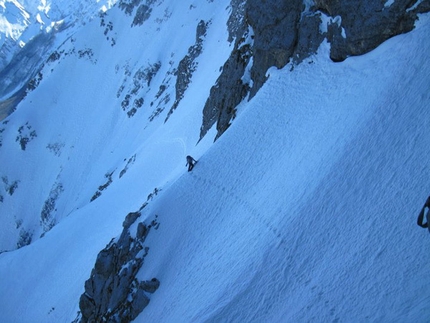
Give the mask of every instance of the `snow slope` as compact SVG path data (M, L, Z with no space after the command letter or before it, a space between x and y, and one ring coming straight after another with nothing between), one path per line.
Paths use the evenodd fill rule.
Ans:
M149 277L157 276L162 283L137 322L424 322L430 318L430 297L428 232L416 226L416 217L429 192L429 169L430 121L428 116L430 64L427 59L429 22L428 15L411 34L396 37L369 54L337 64L330 63L323 52L310 64L299 65L293 72L271 70L267 84L242 112L230 129L202 158L192 174L186 174L161 196L148 212L158 214L161 224L142 272Z
M122 187L138 187L136 191L127 192L133 202L142 194L146 195L180 170L187 153L199 154L200 148L193 148L198 140L201 117L201 108L219 74L219 68L227 58L230 50L225 28L208 28L204 51L197 59L209 62L201 65L188 90L190 95L183 99L177 110L183 110L182 114L173 113L166 125L164 120L175 98L175 68L195 41L197 25L202 18L216 26L224 26L227 19L227 3L209 3L192 11L187 4L177 4L172 1L154 9L150 22L142 27L129 28L133 19L115 7L104 20L96 19L74 35L57 50L58 59L49 61L41 72L41 81L35 91L30 92L14 114L0 126L2 150L9 153L1 155L3 185L0 189L3 201L0 207L4 214L0 237L0 250L12 250L23 240L36 239L65 217L90 202L100 187L107 184L110 176L113 182L109 187L115 186L117 181L128 181ZM157 39L167 39L173 30L177 30L175 39L168 46ZM137 169L131 183L122 173L133 168ZM145 103L130 117L131 107L140 99ZM149 78L144 78L147 69L152 70L158 63L160 68ZM162 85L166 88L162 96L157 96ZM15 183L18 188L11 195L10 188ZM129 101L131 105L123 109L124 101ZM154 116L158 109L163 109L158 117ZM114 27L106 32L109 23ZM188 17L184 24L183 16Z
M20 100L28 82L37 75L51 53L61 44L89 21L114 5L115 0L67 1L58 0L54 1L46 0L0 0L0 120L2 120L13 111Z
M54 69L11 117L2 136L8 151L21 157L19 168L3 159L1 164L30 191L17 190L12 199L6 196L2 208L24 214L38 209L60 181L65 188L56 202L57 224L40 239L21 249L0 254L0 287L2 320L6 322L71 322L77 315L79 298L99 250L120 233L125 214L139 208L155 186L163 189L144 211L142 220L158 215L160 226L146 241L150 249L139 276L142 280L157 276L161 284L136 322L424 322L430 318L430 295L428 233L415 225L416 216L429 193L430 120L428 116L430 64L428 60L430 20L428 15L423 16L413 32L393 38L370 53L335 64L328 59L328 45L324 44L316 56L293 69L269 70L269 80L251 102L242 104L232 127L213 145L213 132L196 146L201 109L229 49L226 32L221 27L209 29L199 67L183 101L166 124L163 117L151 123L146 121L152 110L141 110L131 120L115 104L115 90L122 83L107 57L121 69L133 54L125 44L132 39L142 39L135 52L146 52L134 68L152 63L161 55L172 55L176 63L194 41L196 23L204 16L214 26L225 26L227 3L206 3L195 10L181 11L182 6L172 7L170 21L178 23L184 15L190 15L190 26L175 25L178 37L170 44L151 42L152 31L117 30L117 46L99 42L93 49L98 68L105 67L105 84L95 83L95 63L67 58L58 62ZM10 144L16 135L15 129L29 120L38 137L24 152ZM113 173L114 181L93 203L88 201L108 171ZM154 98L168 68L157 74L144 98L149 102ZM87 73L78 87L60 77L72 72ZM200 161L190 174L185 171L185 154L192 155ZM61 155L40 153L50 144L59 143ZM133 156L130 168L119 180L119 173ZM32 206L25 203L29 191L41 196L31 198ZM168 34L172 25L165 24L158 32ZM32 102L45 103L42 115ZM91 44L100 41L94 30ZM76 37L80 49L88 48ZM158 8L161 18L166 7ZM41 180L49 182L40 188Z

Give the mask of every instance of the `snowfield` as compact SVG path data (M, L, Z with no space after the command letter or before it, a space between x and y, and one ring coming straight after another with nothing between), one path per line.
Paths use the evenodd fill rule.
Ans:
M202 107L232 47L227 41L228 1L182 4L168 0L157 8L145 29L122 27L119 17L112 14L114 46L103 35L103 29L96 20L63 45L64 51L90 49L83 60L71 55L45 66L43 81L1 126L1 177L8 173L8 183L19 181L15 194L2 193L0 250L9 250L0 254L0 322L72 322L79 311L78 302L99 251L120 234L125 215L140 208L154 188L162 189L143 210L140 222L158 215L159 229L148 236L149 253L138 275L142 281L156 276L162 283L135 322L422 322L430 320L429 233L416 225L416 216L430 193L430 80L429 43L430 15L422 15L414 31L390 39L370 53L335 64L328 59L329 44L323 42L317 54L300 65L268 70L269 80L251 101L242 103L230 128L214 144L215 128L198 144ZM200 20L211 21L195 73L182 101L167 122L163 122L175 95L174 79L168 80L171 70L194 43L196 26ZM118 97L117 90L141 67L153 66L158 60L162 66L142 91L146 103L131 119L120 107L128 87ZM172 99L157 119L147 121L162 98L156 96L162 83ZM20 217L33 238L33 243L13 251L20 234L16 221ZM31 139L23 151L16 139L20 125ZM53 197L54 205L42 226L40 218L48 197ZM192 172L185 171L185 156L189 154L199 161ZM90 201L99 187L109 181L109 173L112 180L96 199ZM177 37L167 42L159 39L168 39L174 29Z
M159 214L161 224L142 272L149 277L156 275L163 283L137 321L234 322L426 322L430 316L429 299L430 283L427 278L429 269L428 232L416 226L415 218L428 194L429 161L428 147L430 143L428 109L429 65L426 61L425 35L429 27L427 19L412 34L396 37L367 55L336 64L327 60L323 48L311 64L302 64L292 72L271 70L269 79L264 88L241 113L229 130L202 158L190 176L186 174L163 193L148 213Z

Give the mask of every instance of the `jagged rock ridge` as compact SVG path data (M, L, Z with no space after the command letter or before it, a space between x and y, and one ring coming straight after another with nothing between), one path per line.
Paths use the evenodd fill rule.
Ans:
M80 298L79 305L81 313L76 320L83 323L90 322L131 322L150 302L149 294L154 293L160 284L157 278L144 281L140 281L135 277L142 266L149 249L144 243L150 232L158 229L157 215L149 225L141 222L134 226L136 233L130 233L131 227L141 215L140 211L128 213L123 224L123 231L118 239L114 239L99 253L90 277L85 283L85 291Z
M316 0L310 6L309 1L297 0L271 0L267 1L249 0L231 0L231 18L228 25L230 32L230 40L235 39L234 48L208 98L204 107L200 139L204 137L208 130L216 123L218 138L228 127L235 114L235 108L245 97L252 98L266 81L266 73L269 67L283 68L287 63L298 64L315 52L323 40L327 39L331 45L330 58L335 62L343 61L350 56L361 55L370 51L389 38L412 30L419 13L430 12L430 0L396 0L389 6L385 0L340 1L336 0ZM250 69L251 83L245 83L246 67L251 60L253 65ZM244 46L243 41L248 35L251 28L253 32L253 41Z
M196 30L196 40L195 44L189 47L187 55L179 62L175 75L177 77L175 86L176 90L176 98L173 104L168 113L165 121L167 121L170 116L178 106L183 97L185 92L188 87L192 77L193 73L197 67L196 58L201 54L203 41L206 34L207 29L210 22L206 22L202 20L198 24Z

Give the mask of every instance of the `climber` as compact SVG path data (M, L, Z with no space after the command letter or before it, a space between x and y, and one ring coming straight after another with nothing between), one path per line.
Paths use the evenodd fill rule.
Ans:
M420 227L424 228L428 228L428 229L430 233L430 228L429 224L430 218L430 196L429 196L424 205L418 216L417 223ZM424 224L424 216L426 213L426 221ZM427 213L426 211L427 208Z
M186 166L188 166L188 172L192 170L194 166L197 161L195 159L188 155L186 158L187 162Z

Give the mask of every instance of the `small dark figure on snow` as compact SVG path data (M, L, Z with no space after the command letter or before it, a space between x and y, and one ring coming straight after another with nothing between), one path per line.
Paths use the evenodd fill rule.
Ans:
M430 222L430 196L429 196L418 216L417 223L420 227L424 228L428 228L430 232L429 220ZM427 208L426 221L424 224L424 216L426 212L426 210Z
M186 158L187 162L186 166L188 166L188 172L192 170L194 166L197 161L195 159L188 155Z

